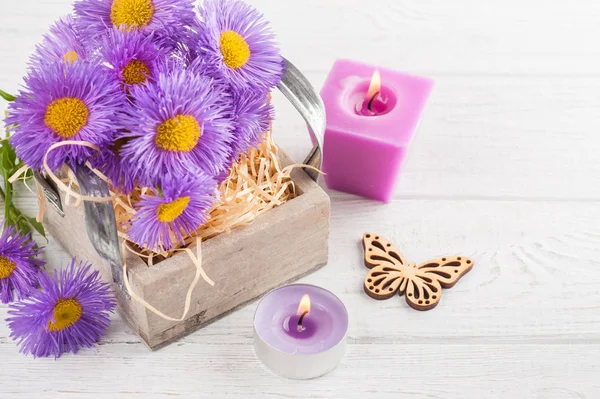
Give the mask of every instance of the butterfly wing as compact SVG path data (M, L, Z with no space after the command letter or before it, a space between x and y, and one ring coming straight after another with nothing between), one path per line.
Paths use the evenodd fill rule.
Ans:
M452 288L458 281L462 277L471 270L474 264L473 260L469 258L460 256L458 257L445 257L435 259L417 266L419 276L437 279L442 287L443 288Z
M403 294L407 284L408 280L404 274L403 269L405 262L404 258L392 243L375 234L369 233L365 233L363 240L363 244L365 252L365 264L370 270L367 275L364 282L364 289L367 294L375 299L381 300L388 299L395 295L398 291Z
M365 266L371 269L372 268L377 266L392 265L397 266L406 264L406 263L402 255L393 244L380 236L372 233L366 233L363 238L363 245L365 253Z
M411 278L406 291L406 298L408 305L415 309L423 311L432 309L437 306L441 298L442 288L450 288L456 284L460 278L470 271L474 264L473 260L465 257L443 257L426 262L418 266L414 266L411 274Z

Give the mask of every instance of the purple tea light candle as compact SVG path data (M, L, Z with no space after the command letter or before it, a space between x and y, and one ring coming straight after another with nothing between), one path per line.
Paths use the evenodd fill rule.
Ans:
M401 166L406 157L408 147L414 136L424 108L434 84L430 79L410 75L349 60L338 60L334 65L321 92L327 115L323 163L326 185L331 189L351 193L385 202L391 201Z
M257 308L254 320L255 337L254 346L258 358L272 371L287 378L296 379L311 379L327 374L338 366L345 352L348 323L348 313L342 302L332 293L316 286L303 284L294 284L274 290L262 299Z

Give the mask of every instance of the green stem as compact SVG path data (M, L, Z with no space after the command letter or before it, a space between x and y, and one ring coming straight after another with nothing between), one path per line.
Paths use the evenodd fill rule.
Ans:
M4 179L5 189L6 191L4 195L4 205L5 203L4 211L4 219L6 220L10 220L10 210L12 203L12 185L9 181L9 177L5 174Z

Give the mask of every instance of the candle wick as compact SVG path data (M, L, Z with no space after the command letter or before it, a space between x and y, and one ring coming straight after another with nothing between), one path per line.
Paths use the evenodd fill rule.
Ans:
M377 92L370 100L367 107L369 111L372 111L372 106L375 99L379 96L380 92Z
M304 317L310 312L307 310L301 315L299 319L297 329L298 327L298 331L302 331L303 329L303 323Z

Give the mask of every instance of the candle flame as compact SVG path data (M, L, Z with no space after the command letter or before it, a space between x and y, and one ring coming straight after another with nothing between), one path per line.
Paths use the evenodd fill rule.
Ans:
M376 70L373 75L369 88L367 96L367 99L370 100L374 98L379 92L380 94L381 86L381 76L379 70Z
M305 294L300 301L297 313L300 316L306 313L309 313L311 309L311 303L310 298L308 294Z

